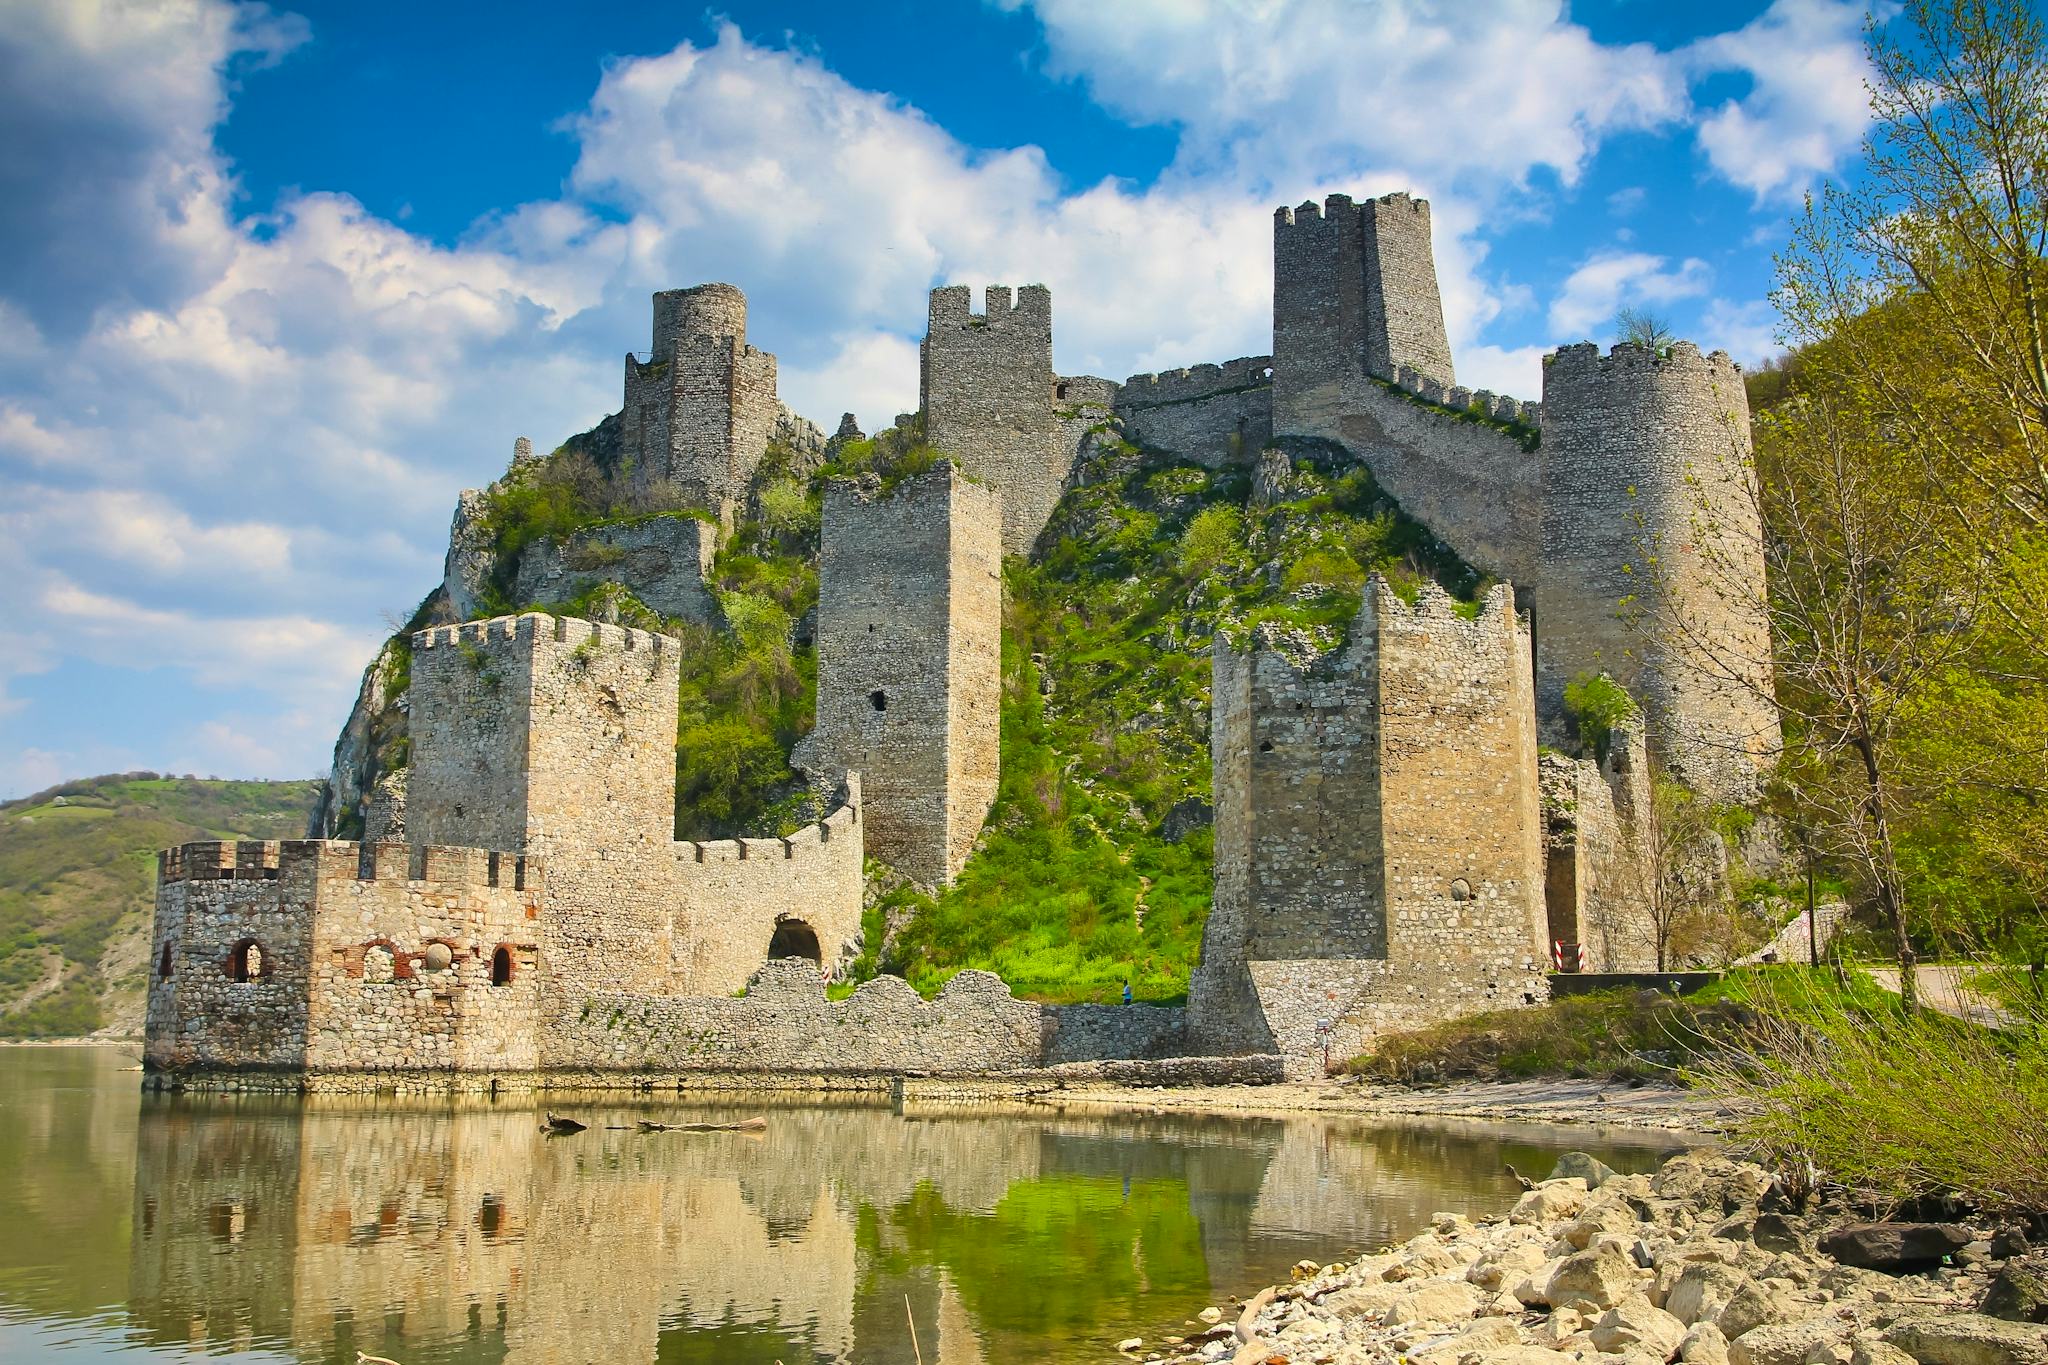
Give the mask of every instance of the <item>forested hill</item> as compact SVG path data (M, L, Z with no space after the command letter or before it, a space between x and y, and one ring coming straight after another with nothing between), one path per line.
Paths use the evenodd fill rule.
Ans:
M143 772L79 779L0 806L0 1037L76 1036L97 1031L140 1035L157 850L190 840L303 837L317 783L203 780Z

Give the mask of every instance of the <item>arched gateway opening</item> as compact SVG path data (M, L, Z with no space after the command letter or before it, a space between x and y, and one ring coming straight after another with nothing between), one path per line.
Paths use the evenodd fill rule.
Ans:
M799 920L790 919L778 922L769 946L768 957L770 961L793 957L805 959L815 966L822 966L822 956L818 937L810 926Z

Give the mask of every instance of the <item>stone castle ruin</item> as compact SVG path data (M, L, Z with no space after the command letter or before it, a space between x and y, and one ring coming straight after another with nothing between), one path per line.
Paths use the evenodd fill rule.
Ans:
M991 1072L1086 1064L1182 1075L1314 1075L1386 1030L1545 998L1554 958L1614 971L1654 966L1642 921L1652 772L1668 770L1711 801L1747 802L1778 736L1764 676L1761 549L1741 376L1723 353L1567 346L1546 359L1540 402L1457 385L1434 268L1428 203L1400 193L1361 203L1339 194L1275 214L1273 353L1115 381L1054 372L1051 293L1043 286L933 289L921 360L921 432L935 463L828 485L819 540L816 727L791 756L827 800L822 821L787 838L676 839L677 639L536 613L472 620L494 583L522 602L560 601L617 582L670 618L719 626L710 566L769 473L808 476L858 431L849 417L831 443L777 401L775 357L747 344L745 296L724 283L655 294L652 352L627 357L623 408L577 442L662 511L495 558L481 531L485 494L461 495L442 584L404 670L380 654L342 738L316 837L356 818L361 839L189 845L161 857L146 1062L159 1082L361 1086L531 1083L536 1078L639 1084L694 1072ZM891 976L832 1000L824 988L859 951L867 858L930 888L952 881L971 857L998 787L1004 556L1030 555L1089 444L1101 432L1210 468L1292 469L1293 451L1357 465L1495 586L1475 605L1428 586L1412 605L1375 578L1343 649L1312 659L1278 636L1211 645L1215 896L1186 1008L1049 1007L1016 1000L996 977L965 971L929 1004ZM1538 748L1569 733L1565 685L1605 672L1642 707L1598 760ZM379 765L395 715L405 724L406 766Z

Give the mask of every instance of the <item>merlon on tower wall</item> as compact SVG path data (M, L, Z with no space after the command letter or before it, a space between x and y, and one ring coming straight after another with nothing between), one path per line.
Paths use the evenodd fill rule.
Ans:
M1055 407L1050 290L1039 284L1016 289L992 284L985 289L983 314L971 313L971 291L965 286L936 287L929 295L928 331L921 348L921 386L927 441L1001 496L1002 542L1005 553L1028 554L1062 492L1072 454L1062 439Z

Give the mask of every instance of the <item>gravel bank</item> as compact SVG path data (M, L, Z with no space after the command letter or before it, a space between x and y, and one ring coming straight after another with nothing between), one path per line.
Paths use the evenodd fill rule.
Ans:
M2019 1224L1874 1222L1844 1205L1803 1212L1779 1197L1766 1171L1706 1151L1670 1157L1656 1175L1621 1176L1577 1152L1500 1216L1477 1223L1446 1213L1410 1242L1348 1265L1299 1265L1295 1282L1262 1290L1240 1306L1210 1308L1180 1336L1153 1343L1129 1338L1120 1347L1127 1359L1229 1365L1562 1365L1566 1360L1641 1365L1674 1360L1719 1365L2048 1365L2048 1256L2028 1245L2029 1228Z

